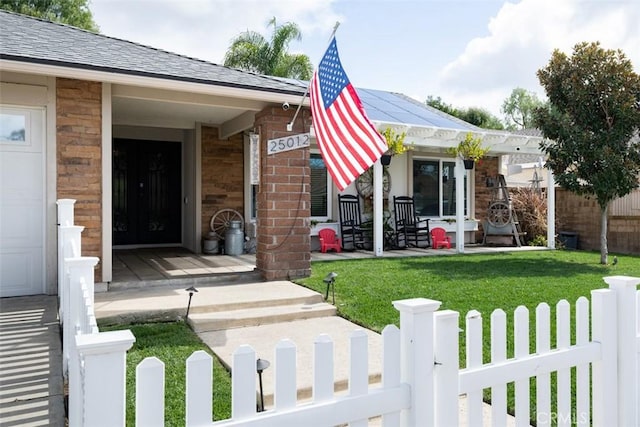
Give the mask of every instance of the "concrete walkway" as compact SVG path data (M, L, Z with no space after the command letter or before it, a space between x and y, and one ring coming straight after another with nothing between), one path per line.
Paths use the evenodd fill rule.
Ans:
M57 313L57 296L32 296L28 297L0 298L0 425L4 427L13 426L65 426L65 421L62 369L61 343Z

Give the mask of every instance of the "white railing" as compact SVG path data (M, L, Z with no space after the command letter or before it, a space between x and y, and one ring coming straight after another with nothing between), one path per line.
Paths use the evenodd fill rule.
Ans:
M313 397L309 403L296 402L296 344L286 339L277 344L275 351L274 406L263 412L256 412L256 353L250 346L240 346L234 354L232 384L232 419L212 422L212 358L206 352L196 352L187 360L185 425L221 427L242 426L316 426L337 425L366 426L369 418L381 415L383 426L458 426L460 395L466 395L467 426L483 425L482 393L486 388L491 390L491 423L495 426L507 425L507 384L515 383L515 425L529 425L531 401L535 399L535 422L540 426L552 425L639 426L640 385L640 293L636 290L640 278L617 276L604 279L610 288L591 291L591 302L581 297L575 304L575 337L571 337L571 306L565 300L556 304L555 337L551 333L550 307L543 302L535 310L535 351L531 353L529 311L523 306L514 312L514 348L512 357L507 357L507 315L501 309L491 313L490 332L491 362L483 363L483 326L481 314L475 311L468 313L465 320L466 368L459 369L459 313L448 310L438 311L441 302L420 298L393 302L400 315L400 328L388 326L383 330L382 384L369 385L367 334L356 330L350 338L349 389L346 394L335 395L333 374L335 361L331 338L325 334L318 336L314 344ZM97 258L78 257L79 238L67 224L60 232L65 240L60 247L62 254L72 254L62 260L63 305L64 356L68 357L70 426L125 426L125 380L126 352L135 340L130 331L98 332L93 313L93 272ZM138 364L136 375L136 426L164 425L164 364L153 356ZM530 396L530 377L536 381L536 396ZM551 390L551 373L556 375L556 389ZM551 402L553 390L558 398ZM575 379L575 394L571 385Z
M99 333L94 312L94 270L99 260L95 257L81 257L81 234L84 227L74 225L74 200L62 199L57 201L58 209L58 276L59 318L62 327L63 359L63 373L68 380L69 392L69 406L68 417L70 426L88 426L101 425L118 426L125 424L125 394L126 352L132 345L135 339L129 330ZM114 394L105 395L104 390L116 390ZM95 389L95 384L99 384L99 389Z

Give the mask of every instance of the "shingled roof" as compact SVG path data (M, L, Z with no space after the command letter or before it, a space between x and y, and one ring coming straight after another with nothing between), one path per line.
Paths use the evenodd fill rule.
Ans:
M132 42L102 35L65 25L5 11L0 11L0 59L122 74L160 78L165 79L296 95L304 94L304 89L281 80L219 65L146 46Z

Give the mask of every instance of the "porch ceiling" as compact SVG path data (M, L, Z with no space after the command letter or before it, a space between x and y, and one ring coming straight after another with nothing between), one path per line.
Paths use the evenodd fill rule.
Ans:
M113 124L118 125L161 127L184 129L193 129L197 122L209 124L221 128L222 137L250 128L253 124L253 115L267 106L268 102L201 94L197 94L173 91L114 85L112 91Z

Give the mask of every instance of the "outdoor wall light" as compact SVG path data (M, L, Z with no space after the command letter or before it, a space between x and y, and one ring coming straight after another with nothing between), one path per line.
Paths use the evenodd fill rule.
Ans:
M264 405L263 383L262 380L262 372L267 369L270 365L269 361L264 359L258 358L256 362L256 369L259 379L260 403L258 410L258 412L262 412L265 410Z
M193 286L192 286L184 290L187 291L189 293L189 297L187 309L185 319L188 318L190 308L192 297L194 293L198 292L198 290Z
M323 280L323 282L327 284L326 294L325 296L325 300L328 300L329 289L331 286L332 292L332 298L334 306L335 304L335 278L336 278L338 274L334 272L330 272Z

